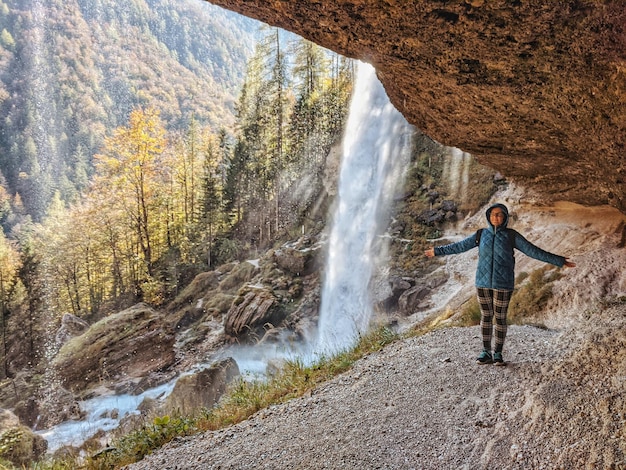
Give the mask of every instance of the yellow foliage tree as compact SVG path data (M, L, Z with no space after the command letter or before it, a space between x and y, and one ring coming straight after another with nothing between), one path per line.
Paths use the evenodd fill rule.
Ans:
M131 113L128 126L117 128L112 137L106 139L102 154L96 155L96 164L97 176L95 180L95 193L108 200L122 210L125 215L127 225L135 236L133 242L136 247L136 255L142 259L148 276L153 276L153 263L160 247L158 243L163 241L166 223L163 219L162 199L159 191L165 178L160 159L166 145L165 130L159 116L158 110L151 108L146 110L136 109Z
M20 258L18 250L15 244L6 239L2 230L0 228L0 332L2 336L1 352L2 362L2 372L0 376L2 379L6 377L7 363L7 322L10 311L10 306L16 282L19 282L17 275L20 264Z

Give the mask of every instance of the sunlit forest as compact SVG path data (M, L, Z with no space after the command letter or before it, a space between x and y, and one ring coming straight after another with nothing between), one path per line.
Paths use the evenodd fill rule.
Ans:
M245 71L246 61L252 52L258 26L250 21L198 1L137 0L121 3L106 1L35 1L7 0L0 3L0 116L2 127L0 138L0 162L5 186L13 196L20 195L15 206L30 215L35 222L41 221L57 191L64 202L73 202L86 187L94 171L93 159L110 130L127 123L131 111L138 107L154 106L161 110L166 129L181 129L187 126L190 115L215 129L224 126L231 128L234 121L234 106ZM17 225L5 208L0 219L5 230Z
M258 30L244 20L221 17L218 9L202 14L203 2L129 1L122 10L106 1L48 2L44 5L7 0L0 2L0 65L2 80L0 91L0 224L0 299L2 336L0 378L9 377L19 369L36 367L46 355L46 329L67 312L92 321L142 300L158 307L172 298L198 273L255 253L310 222L307 217L320 183L325 156L341 134L352 86L353 63L304 40L269 28ZM248 37L252 46L248 51L236 35Z

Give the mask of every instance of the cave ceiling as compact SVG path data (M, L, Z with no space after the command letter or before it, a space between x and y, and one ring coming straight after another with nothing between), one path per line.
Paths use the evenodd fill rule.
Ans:
M564 199L588 205L611 204L626 213L626 8L623 1L538 1L468 0L464 1L370 0L211 0L212 3L295 33L326 48L373 65L391 100L408 121L437 142L469 152L482 163L499 171L507 177L540 191L547 199Z

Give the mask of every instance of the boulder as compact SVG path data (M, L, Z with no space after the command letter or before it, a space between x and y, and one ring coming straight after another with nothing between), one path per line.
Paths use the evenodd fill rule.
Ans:
M427 309L433 306L430 300L431 296L436 289L444 284L448 281L449 277L448 273L442 269L438 269L428 274L424 273L414 279L406 278L402 278L406 282L410 282L413 286L406 290L399 295L397 304L399 312L404 315L410 315L421 310Z
M61 325L55 336L55 342L58 348L74 337L82 334L89 328L89 324L84 320L72 314L67 313L62 316Z
M4 409L0 409L0 458L7 460L19 467L28 466L32 461L36 461L46 452L48 444L44 438L34 433L27 427L21 424L17 416L8 410Z
M431 293L431 289L422 285L416 285L401 294L398 300L398 308L400 312L405 315L411 315L421 308L420 305L425 298Z
M430 209L421 212L417 216L417 220L421 223L425 225L434 226L432 225L438 224L444 221L446 214L443 210L439 209Z
M452 200L443 200L441 203L441 209L445 212L451 212L455 213L458 211L458 207L456 202Z
M203 408L210 408L214 406L225 392L229 383L240 373L236 362L231 358L227 358L209 367L195 373L183 376L178 379L172 391L165 401L163 408L164 414L189 415Z
M259 335L264 325L269 324L274 326L283 319L278 311L277 306L278 302L276 298L270 291L258 288L248 291L243 297L239 297L233 304L227 314L224 327L225 329L225 334L233 338L237 338L241 339L253 335Z
M204 297L208 291L214 290L218 287L221 273L217 271L199 273L188 286L168 305L167 310L169 312L176 312L187 308L194 310L198 307L201 311L201 304L199 307L198 304L198 300Z
M308 265L311 258L311 251L299 251L299 250L287 247L275 250L273 253L273 259L280 268L294 275L302 275L307 271Z
M387 287L384 291L384 294L376 303L377 310L381 312L390 312L394 310L398 307L398 303L400 296L414 285L414 280L410 278L393 276L387 280Z
M151 373L166 370L174 364L175 357L173 348L175 337L165 318L146 304L140 303L126 310L109 316L92 325L84 334L73 338L63 345L51 362L51 366L60 379L63 386L74 393L83 392L96 385L116 384L122 381L146 376Z

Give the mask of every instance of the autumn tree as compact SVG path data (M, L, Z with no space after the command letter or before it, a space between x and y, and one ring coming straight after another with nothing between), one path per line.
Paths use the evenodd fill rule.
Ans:
M18 290L20 281L18 275L18 271L20 268L20 258L18 249L16 244L6 239L4 233L0 229L0 322L1 346L0 353L2 369L0 371L0 379L7 378L7 372L8 346L7 335L8 329L7 325Z
M164 227L158 223L161 214L159 192L162 179L159 159L166 143L165 130L159 116L158 110L150 108L146 110L138 109L131 112L128 126L117 128L112 137L106 139L102 154L96 156L97 186L102 193L110 196L125 212L129 226L133 231L138 249L148 275L153 275L154 245L158 230Z
M50 289L48 302L59 313L68 312L78 316L83 316L96 313L105 301L118 295L125 282L120 275L115 277L115 271L111 266L115 261L115 257L111 257L107 243L108 232L102 221L111 215L99 204L88 198L66 209L57 195L44 222L38 230L38 250L43 261L42 269Z

